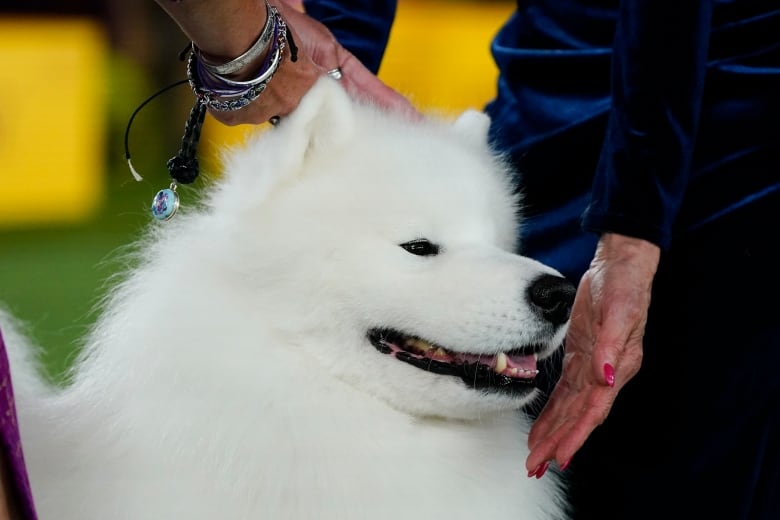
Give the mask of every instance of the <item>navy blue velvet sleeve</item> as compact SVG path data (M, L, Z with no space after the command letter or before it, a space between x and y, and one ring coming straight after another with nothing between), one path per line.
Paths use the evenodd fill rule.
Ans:
M397 0L345 0L339 1L317 0L303 0L305 12L321 22L328 27L342 45L359 59L372 72L377 73L389 38L390 31L396 12Z
M623 0L621 4L614 42L612 72L612 102L606 135L592 189L592 201L583 216L583 228L597 232L614 232L651 241L665 249L670 246L673 223L678 212L689 180L693 149L698 124L706 65L712 13L711 0Z

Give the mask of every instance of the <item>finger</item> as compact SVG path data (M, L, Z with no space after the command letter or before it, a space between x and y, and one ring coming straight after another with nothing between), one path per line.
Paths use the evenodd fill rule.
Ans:
M571 395L564 387L566 383L562 379L556 388L552 393L544 408L533 424L529 432L528 443L529 448L533 450L540 442L549 436L552 431L560 427L566 418L565 409L571 405L570 401Z
M370 100L380 106L400 113L416 120L424 117L408 99L384 83L353 56L349 53L341 65L342 79L348 92L353 96Z
M588 357L576 351L569 351L564 356L562 373L541 413L533 425L529 435L529 447L533 448L537 443L560 425L571 412L580 410L585 399L587 388L593 384L587 381ZM567 338L567 349L575 350L575 342L568 342L572 338Z
M599 382L608 386L614 386L617 368L625 354L627 346L631 344L634 336L641 335L646 310L638 303L636 299L629 296L612 298L603 320L599 327L593 349L592 357L593 369Z
M576 421L572 421L567 429L558 437L555 448L554 458L559 465L564 464L571 460L584 444L594 430L604 422L611 408L614 401L615 392L610 390L609 392L598 392L601 396L599 402L587 407L584 412Z
M531 453L526 461L528 466L535 465L553 458L562 464L569 460L581 447L593 430L605 421L619 389L591 386L589 390L570 395L568 400L562 397L560 401L552 401L566 404L554 405L545 409L533 426L529 435L529 446Z
M532 426L528 440L528 446L532 453L537 451L543 453L539 457L546 456L551 457L555 452L559 443L580 420L585 411L590 406L586 402L585 393L550 399L542 413ZM530 462L537 462L536 456Z
M526 468L530 473L537 469L540 465L554 459L559 445L566 436L573 425L573 421L570 419L557 424L557 427L551 431L537 442L535 446L531 448L528 456L526 460Z

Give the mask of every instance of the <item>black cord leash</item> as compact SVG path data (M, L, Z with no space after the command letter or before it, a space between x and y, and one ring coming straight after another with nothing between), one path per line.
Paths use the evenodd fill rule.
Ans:
M177 183L184 184L189 184L195 181L199 174L199 166L197 158L197 147L206 113L206 106L197 99L186 122L181 147L177 154L167 162L167 167L172 180L169 188L158 191L152 202L151 209L153 216L159 220L168 220L174 216L179 206L179 198L176 192ZM129 145L129 135L132 124L136 116L147 104L160 95L178 86L189 83L189 80L185 79L173 83L159 90L150 96L137 107L129 118L124 137L125 157L132 175L137 181L141 181L142 177L135 169L132 163Z
M132 174L137 181L141 181L142 178L135 169L132 164L129 148L129 136L131 127L137 114L150 102L162 94L178 86L188 83L188 80L184 79L169 85L159 90L150 96L139 105L133 112L128 121L124 136L124 140L125 158Z

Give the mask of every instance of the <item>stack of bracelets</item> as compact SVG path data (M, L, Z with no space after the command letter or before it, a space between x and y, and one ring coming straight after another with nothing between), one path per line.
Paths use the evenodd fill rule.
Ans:
M219 111L232 111L241 109L259 97L280 65L288 38L287 26L275 7L270 6L266 0L267 21L258 39L244 54L224 64L214 64L205 59L199 49L193 43L187 67L187 75L189 83L199 102L211 109ZM249 63L267 51L267 55L262 65L253 78L243 81L230 80L227 76L241 70Z
M154 217L159 220L169 220L175 215L179 206L179 197L176 190L178 184L190 184L199 176L199 169L196 150L207 108L218 111L233 111L241 109L256 100L265 89L282 62L285 48L289 45L291 62L297 61L297 49L288 26L277 10L264 0L268 17L259 37L244 54L226 63L215 64L208 61L193 42L187 66L187 80L197 99L186 122L180 151L166 163L172 180L169 188L160 190L153 199L151 210ZM240 81L226 77L242 70L265 53L266 57L253 78ZM126 140L126 154L130 168L136 178L141 179L130 163ZM273 116L271 123L278 123L278 116Z

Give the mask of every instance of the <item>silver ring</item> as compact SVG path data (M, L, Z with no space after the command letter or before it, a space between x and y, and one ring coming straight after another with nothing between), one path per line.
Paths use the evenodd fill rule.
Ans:
M327 71L327 75L336 80L338 80L342 79L343 75L341 69L338 67Z

